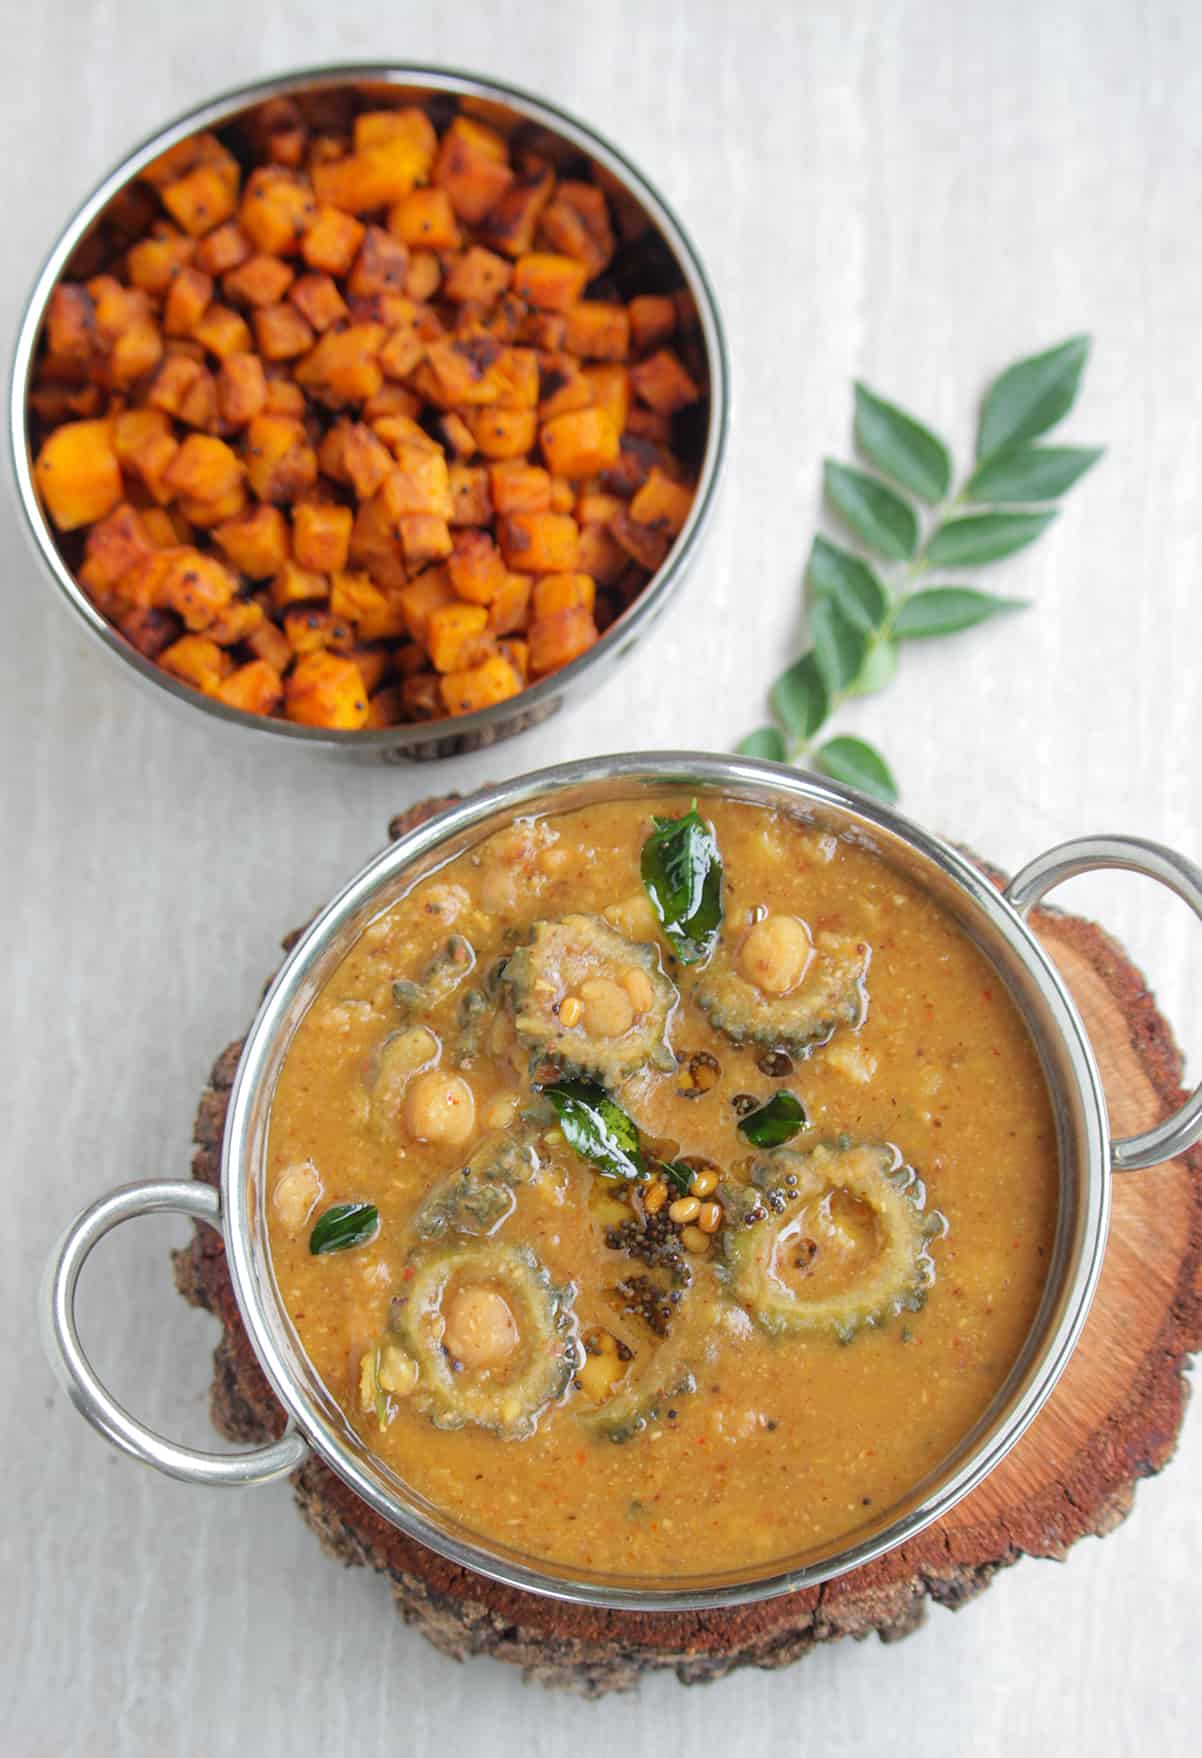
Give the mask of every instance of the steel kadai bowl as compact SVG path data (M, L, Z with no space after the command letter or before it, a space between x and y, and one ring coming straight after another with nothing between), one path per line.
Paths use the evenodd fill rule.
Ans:
M1202 1088L1161 1125L1137 1137L1112 1141L1097 1067L1074 1002L1025 922L1031 907L1062 880L1095 868L1123 868L1158 880L1202 915L1202 870L1157 844L1107 835L1066 844L1035 859L1000 894L960 853L894 813L836 785L769 764L683 752L585 760L524 776L475 796L409 833L366 866L314 921L282 966L246 1039L228 1113L220 1191L190 1182L133 1183L104 1196L70 1226L48 1271L42 1310L49 1354L66 1389L82 1415L123 1451L181 1480L212 1485L259 1485L290 1473L315 1452L380 1515L445 1557L506 1583L563 1599L634 1609L702 1608L764 1598L817 1583L870 1560L941 1517L997 1465L1048 1398L1081 1332L1100 1271L1107 1235L1112 1174L1126 1176L1180 1152L1202 1135ZM788 812L829 831L853 837L927 891L991 962L1025 1020L1040 1056L1054 1111L1061 1172L1058 1230L1042 1305L1020 1358L990 1409L938 1472L833 1549L798 1555L761 1570L701 1578L642 1579L599 1573L570 1575L509 1549L492 1534L469 1529L418 1497L371 1452L343 1418L303 1353L275 1287L265 1229L265 1175L273 1093L289 1044L305 1011L365 926L414 882L519 816L677 789L687 798L701 789ZM97 1240L122 1221L161 1209L188 1214L223 1230L237 1303L254 1349L290 1421L274 1444L235 1456L199 1453L163 1439L119 1405L94 1374L80 1341L73 1312L78 1275Z
M223 93L153 133L109 174L70 220L39 274L19 330L10 390L10 437L16 482L28 530L45 572L84 628L128 670L183 706L258 734L360 758L398 762L443 757L476 750L539 724L598 684L647 632L685 579L710 515L726 450L729 401L729 367L721 319L712 286L696 249L665 199L614 144L555 106L507 84L474 74L416 64L365 63L302 70ZM461 717L353 732L325 730L243 712L189 688L139 653L100 613L74 578L71 548L55 533L34 487L28 399L49 297L127 187L165 150L199 131L235 132L241 119L268 99L350 89L383 104L416 103L443 119L462 109L511 133L557 164L590 171L608 192L622 240L610 274L617 278L623 297L688 289L696 309L708 394L704 417L682 441L698 477L691 514L664 562L629 607L585 654L501 703Z

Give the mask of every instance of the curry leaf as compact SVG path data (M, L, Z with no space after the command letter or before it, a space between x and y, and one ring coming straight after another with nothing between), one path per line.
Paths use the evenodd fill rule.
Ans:
M863 696L877 693L885 689L892 681L896 673L898 662L898 648L895 640L880 638L870 646L863 664L848 693L854 696Z
M596 1083L585 1080L563 1080L542 1089L556 1111L564 1137L572 1148L595 1167L604 1177L629 1181L643 1180L648 1176L637 1127L625 1111Z
M838 547L820 535L814 538L807 567L807 575L815 597L828 599L837 605L847 618L868 633L880 628L889 614L889 596L873 570L864 560Z
M1103 455L1103 448L1017 446L996 454L977 469L962 492L971 501L997 503L1027 503L1053 500L1067 492Z
M843 520L868 548L890 560L906 560L914 555L918 541L918 519L911 505L878 478L828 459L824 464L824 483L826 495Z
M763 1106L740 1119L737 1128L755 1147L772 1148L784 1144L805 1127L807 1119L802 1103L791 1093L781 1089Z
M978 435L977 456L980 461L992 459L1001 451L1037 437L1059 422L1073 406L1090 348L1090 338L1082 334L1040 354L1023 359L1005 370L988 390L983 402Z
M941 636L966 630L994 617L1027 608L1028 601L1001 597L970 588L950 586L932 588L915 594L902 605L894 622L894 632L901 640Z
M927 560L934 567L977 565L1003 558L1033 543L1057 517L1057 509L1035 512L988 512L968 515L948 521L932 535L926 551Z
M900 408L878 397L861 382L854 385L855 407L855 440L861 451L877 468L924 501L933 504L947 496L951 480L951 459L945 443L926 427Z
M897 784L883 756L865 741L854 737L843 736L827 741L813 756L813 763L824 774L890 804L896 801L898 794Z
M784 739L778 729L773 726L763 726L746 735L735 747L739 754L776 762L784 762L787 758L787 751Z
M375 1205L361 1202L335 1204L324 1211L312 1229L309 1242L311 1255L322 1255L359 1246L371 1240L377 1233L379 1226L378 1210Z
M640 869L644 887L676 955L684 965L698 962L710 952L722 920L722 864L713 827L701 818L695 808L680 818L655 818L656 828L643 846Z
M813 650L805 654L777 679L770 692L771 705L778 719L792 738L797 741L808 740L825 719L829 711L829 694Z
M695 1173L694 1168L683 1162L669 1161L659 1163L658 1170L681 1196L688 1195Z
M832 694L846 689L858 675L866 657L869 642L868 635L856 624L851 622L833 601L820 599L810 609L809 618L815 664L826 690Z

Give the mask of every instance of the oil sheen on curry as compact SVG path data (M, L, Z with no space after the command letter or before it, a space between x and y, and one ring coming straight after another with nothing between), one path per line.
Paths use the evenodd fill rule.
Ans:
M648 1577L732 1572L827 1548L885 1513L953 1452L1001 1386L1037 1312L1056 1221L1058 1169L1052 1115L1033 1044L994 970L939 907L872 852L783 813L714 796L637 797L519 821L449 861L368 925L299 1024L274 1094L268 1169L269 1238L280 1292L308 1357L364 1442L421 1496L488 1540L563 1568Z

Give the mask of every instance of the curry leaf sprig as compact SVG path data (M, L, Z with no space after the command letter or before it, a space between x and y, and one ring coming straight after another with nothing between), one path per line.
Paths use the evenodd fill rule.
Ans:
M885 757L863 739L842 735L813 747L819 731L842 701L882 690L892 681L904 642L952 635L1026 607L1027 600L997 596L953 576L1014 554L1036 541L1057 516L1056 502L1101 457L1101 448L1033 444L1066 416L1076 400L1091 341L1082 335L1006 368L983 397L973 469L954 493L952 459L947 445L916 418L856 383L854 433L857 449L878 474L827 459L824 464L825 501L866 555L816 535L806 568L810 646L771 686L772 721L741 740L739 752L780 762L805 760L811 767L887 801L897 799L897 785Z

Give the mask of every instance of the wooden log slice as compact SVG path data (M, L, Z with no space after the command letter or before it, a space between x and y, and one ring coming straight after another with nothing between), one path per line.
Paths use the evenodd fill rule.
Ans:
M619 1612L564 1604L496 1584L438 1557L379 1518L315 1457L293 1478L297 1506L329 1555L385 1574L401 1615L442 1651L457 1658L483 1653L520 1666L537 1679L591 1696L631 1687L643 1673L670 1668L686 1684L713 1679L739 1666L779 1667L840 1636L901 1638L921 1624L929 1601L956 1609L984 1589L996 1573L1024 1556L1062 1558L1079 1538L1110 1532L1130 1511L1138 1479L1158 1472L1172 1455L1184 1411L1188 1356L1202 1345L1202 1154L1196 1151L1152 1170L1115 1177L1111 1233L1101 1283L1082 1339L1050 1401L1002 1464L943 1520L873 1563L812 1589L758 1604L684 1614ZM1058 966L1081 1012L1101 1068L1114 1131L1131 1134L1167 1116L1181 1101L1182 1057L1141 976L1115 941L1093 922L1040 909L1031 924ZM279 1434L285 1421L240 1325L220 1236L200 1223L191 1246L175 1254L176 1285L189 1301L215 1314L224 1330L216 1351L211 1407L215 1426L233 1441L258 1442ZM227 1102L241 1047L237 1042L219 1056L198 1108L193 1176L217 1185ZM426 801L392 823L395 838L449 802Z

